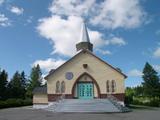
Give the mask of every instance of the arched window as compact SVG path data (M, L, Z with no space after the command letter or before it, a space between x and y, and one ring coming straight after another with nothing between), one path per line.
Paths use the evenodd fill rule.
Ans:
M110 87L109 83L110 83L108 79L106 83L106 89L108 94L110 92L110 88L109 85Z
M60 93L60 82L58 80L56 83L56 93Z
M61 83L61 93L65 93L65 82L63 80Z
M112 92L115 92L116 88L116 84L115 80L112 80Z

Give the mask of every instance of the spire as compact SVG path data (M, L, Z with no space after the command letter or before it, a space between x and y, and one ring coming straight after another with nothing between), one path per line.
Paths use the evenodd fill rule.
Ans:
M83 20L81 31L81 35L80 40L78 44L76 44L77 51L81 50L86 49L92 52L93 48L93 44L91 43L90 42L89 36L85 22Z
M82 24L81 31L81 35L79 43L80 42L90 42L90 41L87 29L84 19Z

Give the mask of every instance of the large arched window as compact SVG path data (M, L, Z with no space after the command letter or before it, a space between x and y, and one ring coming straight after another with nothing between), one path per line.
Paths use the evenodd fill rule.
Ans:
M60 82L58 80L56 83L56 93L60 93Z
M112 92L115 92L116 90L116 84L115 80L112 80Z
M65 82L63 80L61 83L61 93L65 93Z
M109 88L110 84L109 86L110 82L111 81L107 80L106 85L106 90L108 94L110 91L110 86Z

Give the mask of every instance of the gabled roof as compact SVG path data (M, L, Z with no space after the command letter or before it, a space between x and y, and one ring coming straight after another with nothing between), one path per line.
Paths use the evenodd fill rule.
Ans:
M80 54L83 53L87 52L89 54L95 57L102 62L109 66L116 71L122 75L126 78L128 77L118 69L117 69L106 62L98 57L88 50L84 49L82 50L75 55L70 59L56 69L52 72L48 72L50 73L44 78L46 79L53 74L59 69L62 68L62 67L73 59Z
M41 86L43 87L38 87L34 88L33 93L33 94L37 93L41 93L46 94L47 92L47 87L45 86Z

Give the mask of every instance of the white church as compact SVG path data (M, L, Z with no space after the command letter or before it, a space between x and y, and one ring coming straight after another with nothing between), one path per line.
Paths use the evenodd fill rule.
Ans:
M47 87L39 87L34 89L33 94L33 106L36 108L43 108L50 111L63 112L122 112L128 109L124 107L125 89L125 80L127 77L122 71L114 67L105 61L98 57L93 53L94 48L92 47L94 46L90 41L89 35L87 29L86 25L83 21L82 25L80 42L75 45L77 50L77 54L75 55L66 62L54 70L51 70L45 78L47 82Z

